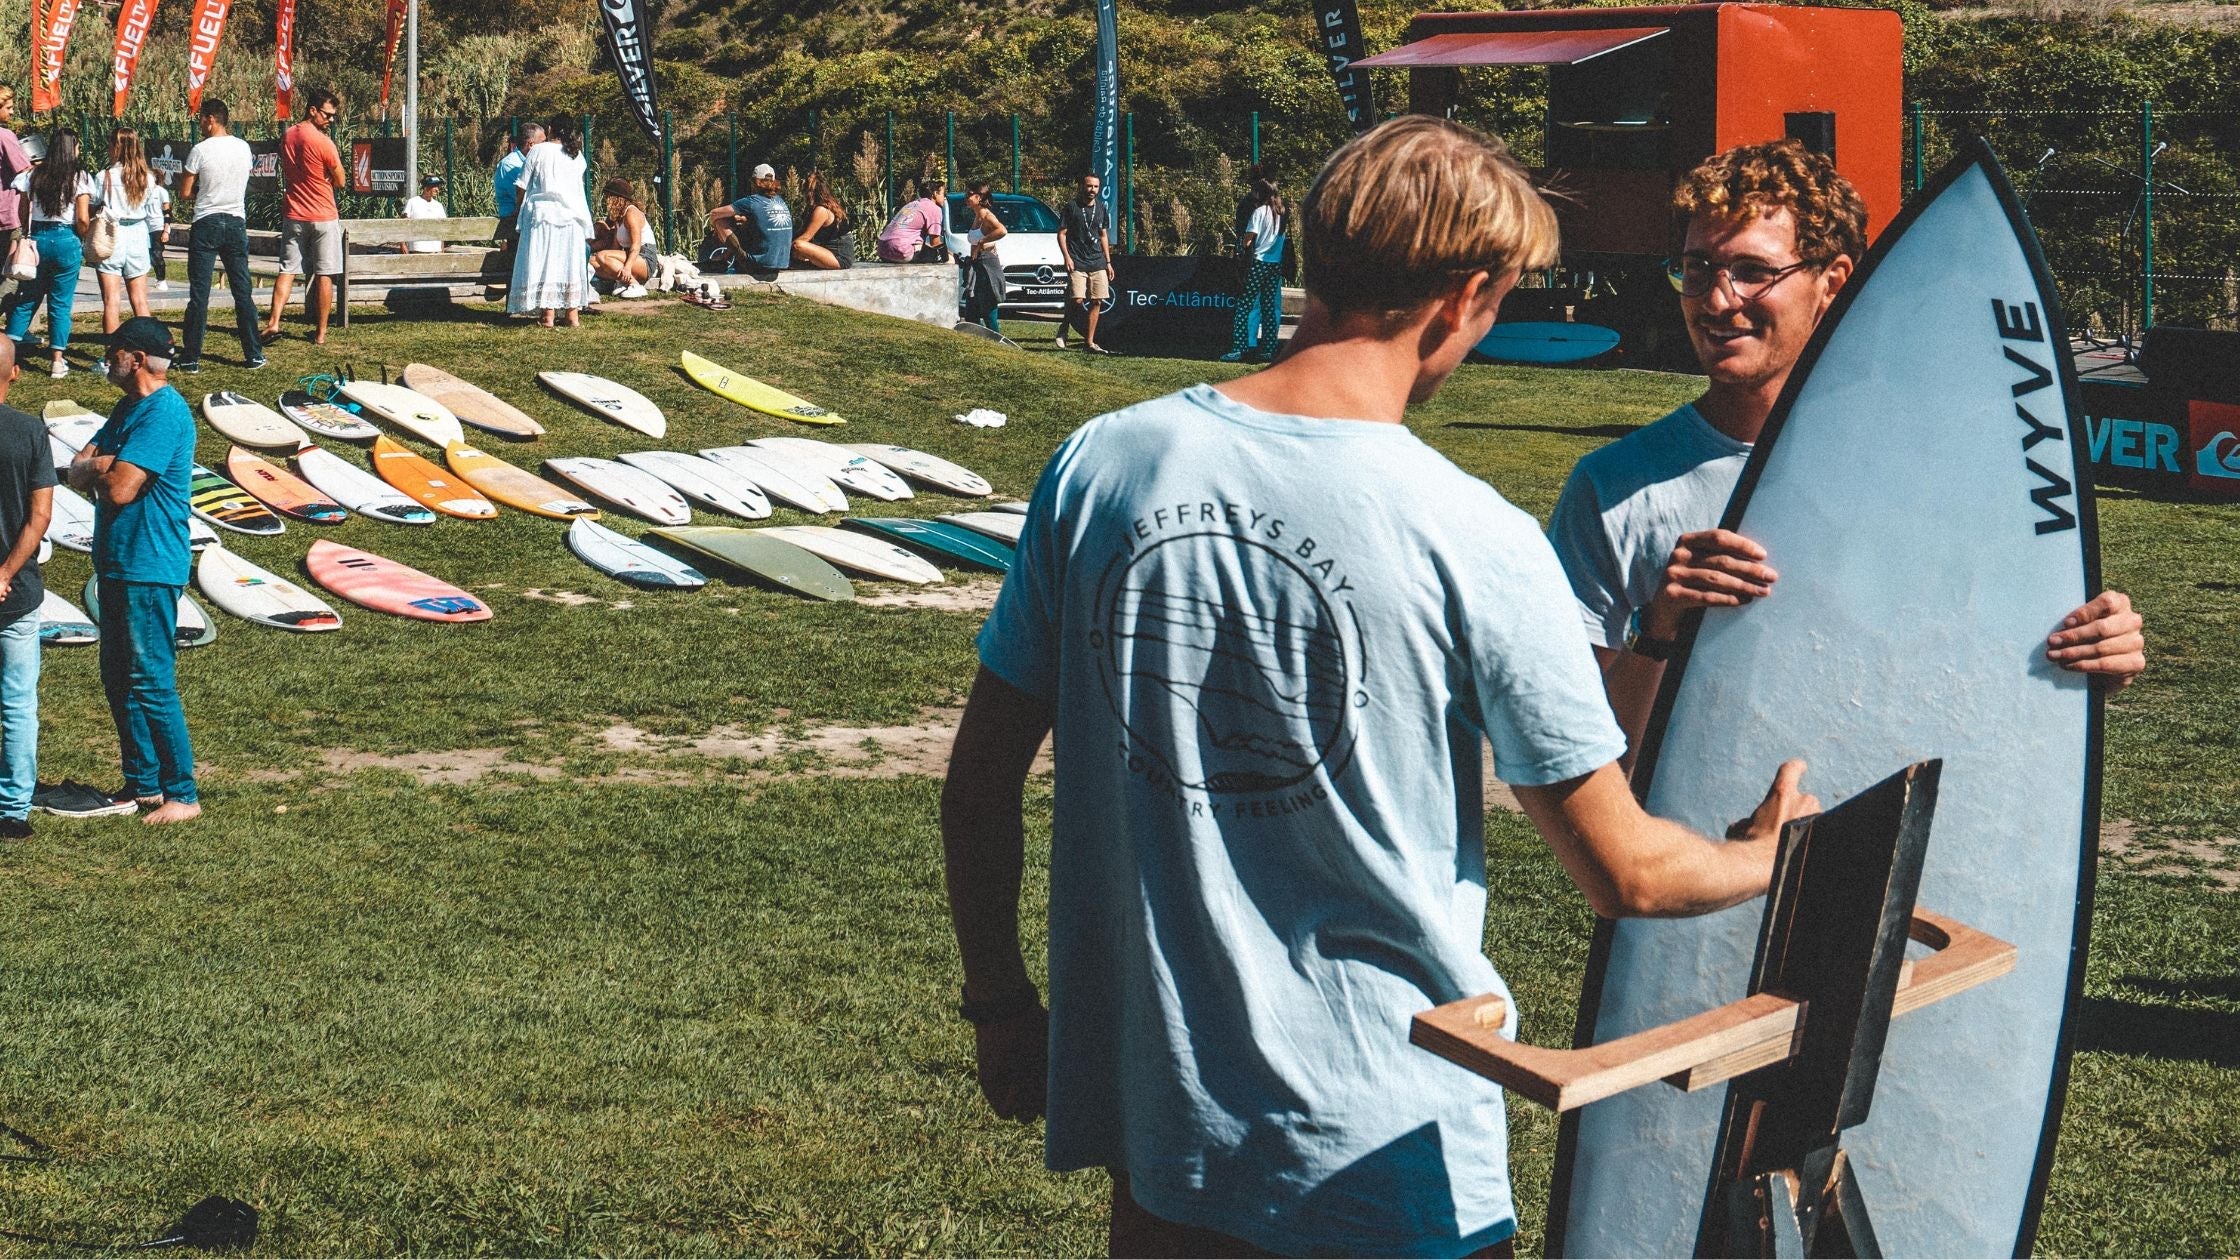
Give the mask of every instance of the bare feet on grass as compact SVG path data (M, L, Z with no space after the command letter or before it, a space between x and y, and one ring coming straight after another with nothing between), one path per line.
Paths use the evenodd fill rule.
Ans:
M199 817L203 811L197 802L167 801L141 817L145 825L162 825L185 822Z

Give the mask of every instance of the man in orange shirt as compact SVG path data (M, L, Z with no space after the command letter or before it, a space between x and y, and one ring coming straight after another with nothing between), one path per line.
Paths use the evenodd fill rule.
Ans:
M327 134L339 116L339 98L331 89L321 88L309 92L310 106L305 119L288 130L281 145L281 164L285 188L281 269L276 279L270 317L261 334L267 342L277 336L295 274L307 279L307 305L314 327L313 344L325 344L334 282L343 269L343 245L336 194L346 181L337 147Z

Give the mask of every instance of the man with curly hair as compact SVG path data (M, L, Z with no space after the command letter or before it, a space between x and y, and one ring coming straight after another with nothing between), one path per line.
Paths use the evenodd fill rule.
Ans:
M1684 615L1691 608L1732 607L1772 594L1778 577L1763 546L1717 525L1752 449L1812 333L1866 252L1865 202L1829 159L1790 139L1730 149L1692 170L1675 192L1674 211L1686 219L1684 246L1671 271L1692 345L1710 383L1701 398L1579 461L1562 493L1548 532L1570 581L1619 723L1636 749ZM2143 622L2122 592L2106 592L2069 615L2046 642L2047 659L2120 689L2145 669Z

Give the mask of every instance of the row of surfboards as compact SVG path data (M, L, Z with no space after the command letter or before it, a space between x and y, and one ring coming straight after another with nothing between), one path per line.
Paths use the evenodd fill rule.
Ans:
M371 441L381 434L368 416L443 449L466 441L464 425L517 440L535 439L546 431L535 418L487 390L439 368L413 362L403 369L400 382L349 378L336 384L337 401L322 400L301 389L282 394L277 411L231 390L205 396L204 416L216 431L243 447L294 451L319 436L350 441ZM560 397L597 416L657 439L666 436L667 417L650 399L616 382L584 372L539 372L538 381ZM720 396L767 415L807 424L838 425L845 419L793 395L685 350L679 364L689 378Z
M846 530L819 525L769 528L679 527L650 531L661 546L614 531L589 519L577 519L566 534L569 548L588 565L621 580L649 588L695 589L709 580L687 557L799 595L832 602L853 599L855 589L844 570L876 579L922 585L943 580L935 558L952 567L1004 573L1011 565L1025 505L1001 505L1008 510L962 514L929 521L912 518L849 518ZM314 542L303 564L314 584L368 610L424 621L458 623L490 620L489 604L455 585L378 554L321 539ZM338 630L342 619L330 605L301 586L218 544L201 549L195 571L195 585L217 608L252 623L299 633ZM50 588L40 609L42 641L55 646L89 645L98 641L98 582L86 583L84 612ZM177 646L189 649L215 640L217 627L191 596L182 594L178 611Z

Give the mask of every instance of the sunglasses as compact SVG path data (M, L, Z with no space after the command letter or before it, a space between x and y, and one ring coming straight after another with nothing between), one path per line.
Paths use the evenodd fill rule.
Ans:
M1666 263L1666 275L1672 287L1683 297L1696 298L1707 295L1723 276L1737 300L1750 301L1759 297L1790 274L1818 265L1808 260L1780 267L1747 260L1717 265L1701 255L1684 254Z

